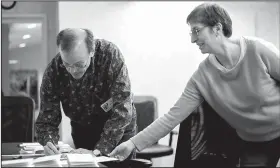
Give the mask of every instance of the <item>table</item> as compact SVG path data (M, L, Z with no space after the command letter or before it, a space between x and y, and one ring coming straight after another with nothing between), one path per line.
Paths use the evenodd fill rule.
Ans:
M141 159L130 159L132 160L127 160L120 162L114 162L114 161L98 163L99 166L102 167L119 168L129 168L138 167L145 168L149 168L152 166L152 162L147 160ZM18 155L20 150L19 144L21 144L21 142L17 142L15 143L2 143L2 150L1 155ZM65 164L65 160L63 161L60 162ZM64 166L63 164L63 167L68 167L68 165Z
M2 147L1 155L18 155L20 150L19 144L21 144L21 142L16 142L12 143L2 143L1 147ZM108 167L104 165L105 164L99 163L97 164L101 167ZM64 161L63 163L65 163ZM2 157L3 159L3 156Z
M1 155L8 155L19 154L20 149L19 146L20 142L17 142L13 143L3 143L1 144L2 150Z

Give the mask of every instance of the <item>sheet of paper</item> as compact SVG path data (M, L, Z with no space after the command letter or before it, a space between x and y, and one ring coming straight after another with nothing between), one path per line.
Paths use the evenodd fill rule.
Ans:
M102 156L98 156L100 157L94 157L94 159L97 163L101 162L114 161L118 161L118 159L110 157Z
M58 160L59 161L61 157L61 154L56 154L58 155L53 155L41 157L34 159L33 163L45 162L50 161L54 161Z
M33 142L35 143L24 143L20 144L20 147L29 146L39 146L41 145L37 142Z
M44 150L44 147L42 146L25 146L24 145L23 150L29 151L27 150L32 150L37 151Z
M65 154L68 156L66 156L69 162L74 164L77 163L88 163L93 162L93 156L90 154Z
M20 147L29 146L43 146L41 144L37 142L32 142L34 143L22 143L19 145ZM69 144L65 144L61 141L58 141L58 145L67 145Z
M4 160L11 159L26 158L31 158L45 156L45 154L18 154L16 155L1 155L2 159Z
M67 160L61 160L60 163L62 167L68 167L68 163Z
M99 167L97 162L95 161L93 156L90 154L66 154L67 159L68 163L68 166L71 167L81 167L79 166L88 167Z
M22 159L10 160L2 161L2 166L4 167L8 166L9 167L14 167L18 166L27 167L30 165L32 165L32 163L33 159L31 158L27 159Z
M33 163L34 167L62 167L60 161L61 154L57 154L59 155L54 155L41 157L33 160Z

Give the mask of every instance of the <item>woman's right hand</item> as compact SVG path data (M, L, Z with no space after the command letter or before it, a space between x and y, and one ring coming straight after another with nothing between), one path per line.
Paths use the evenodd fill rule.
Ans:
M114 157L120 160L121 161L125 160L131 153L135 148L135 146L131 140L128 140L124 142L117 146L109 155L110 157Z

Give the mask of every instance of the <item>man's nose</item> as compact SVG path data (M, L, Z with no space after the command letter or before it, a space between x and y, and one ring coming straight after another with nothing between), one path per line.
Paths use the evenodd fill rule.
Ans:
M74 73L77 72L77 68L73 67L70 68L70 73Z

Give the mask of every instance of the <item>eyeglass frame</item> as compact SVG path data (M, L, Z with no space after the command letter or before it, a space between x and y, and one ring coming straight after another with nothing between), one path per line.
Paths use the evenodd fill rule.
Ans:
M66 68L66 70L71 72L72 69L76 70L80 70L86 68L90 59L91 58L93 54L91 53L88 58L84 66L83 64L83 67L77 67L75 64L70 66L64 64L64 60L63 63L62 65Z
M200 31L201 31L205 28L210 26L204 26L198 29L194 29L194 31L193 33L193 30L190 30L189 36L190 35L191 36L194 34L195 35L198 36ZM195 32L195 34L194 33L194 32Z

